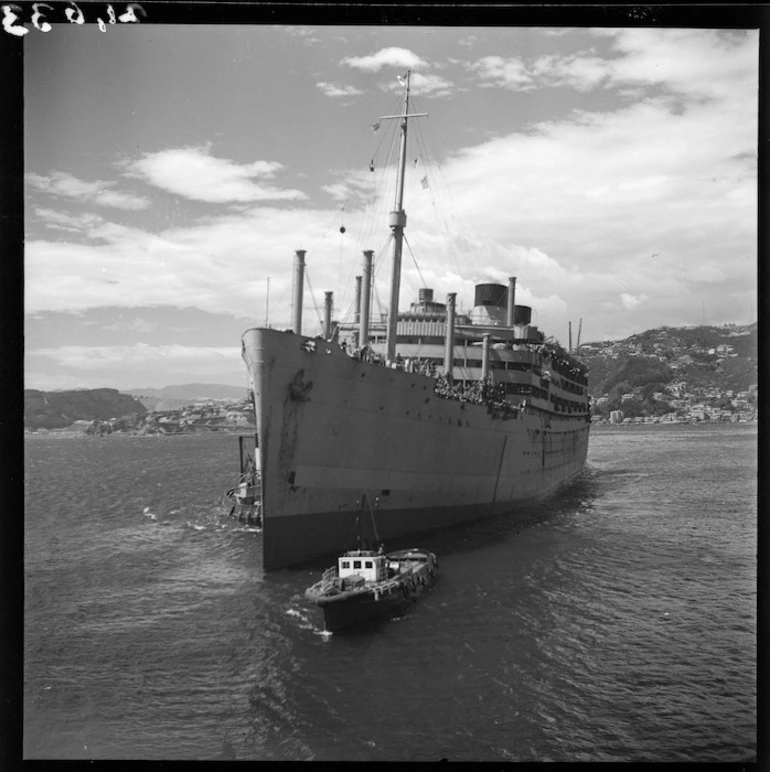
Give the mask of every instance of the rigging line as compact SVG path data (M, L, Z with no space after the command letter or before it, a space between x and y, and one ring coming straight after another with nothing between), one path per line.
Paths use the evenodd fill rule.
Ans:
M390 142L384 165L386 172L385 177L389 176L391 166L390 161L393 155L393 151L397 135L397 133L393 128L392 122L388 121L380 144L384 143L386 136ZM376 181L382 180L382 175L377 175ZM379 170L381 164L377 163L377 169ZM383 182L387 182L386 178ZM379 191L375 191L376 194Z
M466 281L465 271L459 262L454 242L453 232L448 221L441 202L441 186L437 184L436 178L433 172L433 163L426 147L422 147L422 152L426 160L426 170L423 179L429 191L430 202L438 225L442 228L447 240L447 247L459 276ZM424 141L421 133L418 133L418 142L421 146Z
M272 298L272 309L270 312L275 324L276 314L276 309L282 309L287 299L287 295L290 290L290 282L285 285L282 293L276 298ZM293 319L293 292L292 294L292 298L289 303L289 319ZM292 324L285 319L283 320L279 319L278 321L285 326Z
M344 287L340 291L339 304L341 308L348 295L348 292L353 284L354 282L354 272L359 269L353 260L351 262ZM342 321L345 322L349 319L351 309L355 310L355 298L349 301L349 307Z
M389 249L389 247L394 238L392 231L385 243L376 255L374 271L373 280L377 278L381 268L386 262L385 257Z
M383 311L383 307L378 294L376 280L381 268L386 262L383 258L389 247L394 237L391 232L386 242L377 255L375 260L374 273L372 277L372 286L380 317L382 319Z
M343 254L343 250L345 230L344 223L345 202L344 201L340 209L340 243L338 265L338 275L337 286L341 286L341 273Z
M437 180L433 172L433 161L429 157L427 139L423 134L421 126L417 134L418 145L424 146L423 151L427 161L426 177L428 178L428 186L431 191L431 204L438 221L441 222L448 239L448 247L459 276L464 280L468 280L460 263L455 246L453 233L445 214L441 200L442 194L441 185L437 184ZM439 162L434 163L438 168L441 175L442 184L446 188L448 197L451 201L451 192Z
M406 242L410 255L411 255L419 276L422 283L422 287L427 287L428 285L425 280L422 274L414 254L408 241L405 234L404 237L404 241Z
M386 136L389 132L390 123L386 124L388 128L380 134L381 125L378 120L374 125L378 125L380 126L375 133L380 135L379 141L377 144L374 154L373 159L376 159L378 152L384 141ZM388 115L394 114L401 100L400 97L393 102L387 113Z
M306 266L305 271L305 275L310 293L316 312L321 329L323 329L323 319L316 301L315 294L311 284L309 271Z
M382 306L377 289L377 286L374 282L372 286L374 298L377 305L378 310L378 314L381 320L383 315Z
M344 324L347 323L351 316L355 311L355 299L350 302L344 315L340 321L340 324Z
M329 233L332 228L336 222L336 218L335 221L330 224L326 231L316 242L312 249L308 250L307 255L310 256L314 253L320 244L325 240Z
M437 195L435 196L431 195L431 204L437 218L442 224L447 237L447 245L455 266L461 279L467 281L466 272L460 264L457 255L457 251L455 245L455 238L444 213Z
M360 238L361 246L370 239L374 228L373 226L377 210L379 206L380 189L381 185L380 183L381 175L378 169L375 173L367 200L361 230Z
M440 162L436 160L435 164L438 170L438 173L446 190L453 216L458 219L456 214L457 208L452 195L450 186L449 186L444 173L443 168ZM432 141L432 131L430 125L427 128L430 136L426 137L426 141Z
M349 290L353 282L353 276L356 266L352 260L351 262L344 286L340 288L340 307L348 296Z
M387 157L383 169L383 173L379 173L379 166L375 179L375 199L368 225L367 237L371 237L376 227L376 222L385 221L384 215L387 205L387 199L385 192L391 187L390 180L393 173L393 167L391 163L391 159L395 142L395 134L392 130L388 132L390 139L390 144Z
M380 540L378 535L374 513L374 510L371 503L371 497L368 490L367 486L365 484L366 500L369 505L372 522L376 543L379 544Z

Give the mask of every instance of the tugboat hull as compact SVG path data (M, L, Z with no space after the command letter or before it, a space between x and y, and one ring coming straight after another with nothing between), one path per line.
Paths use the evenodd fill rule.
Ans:
M412 598L408 598L401 592L395 593L390 597L380 598L375 601L373 594L366 592L354 597L335 602L333 600L324 604L319 604L323 610L325 631L334 632L376 620L385 619L402 614L412 602Z

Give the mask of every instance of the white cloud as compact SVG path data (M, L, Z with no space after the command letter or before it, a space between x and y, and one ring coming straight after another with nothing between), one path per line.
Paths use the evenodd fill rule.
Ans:
M327 96L333 98L354 96L363 94L363 91L351 85L343 85L324 82L319 82L315 85Z
M636 308L644 302L649 299L645 294L633 295L626 293L621 293L620 297L623 305L626 309L632 310Z
M141 367L153 365L193 363L197 360L239 360L241 355L240 347L201 347L174 345L158 345L152 346L142 342L131 345L105 346L66 346L59 348L42 348L29 351L27 355L31 357L48 357L64 367L77 369L100 370L108 370L116 366L125 367Z
M303 248L308 249L308 275L317 293L306 292L305 301L308 329L316 329L315 305L322 307L324 289L335 290L338 304L346 303L344 282L352 294L353 272L360 265L362 248L376 248L388 233L386 224L381 222L375 241L357 245L353 240L361 237L363 216L351 206L346 207L345 222L350 234L345 239L344 263L340 252L339 211L310 210L297 211L261 206L247 211L202 219L196 226L173 228L154 234L104 221L78 235L88 240L53 241L34 239L27 241L25 260L25 308L28 313L44 310L72 310L112 306L123 307L146 305L192 306L215 313L228 313L263 320L265 315L266 277L270 277L270 320L277 326L288 326L290 317L293 250Z
M316 27L304 25L286 25L278 27L288 34L301 40L304 45L309 45L322 42L322 38L318 37L318 28Z
M25 351L25 387L47 390L60 389L109 387L113 388L160 387L173 383L198 382L244 384L245 378L240 346L208 346L152 345L140 342L132 345L100 346L69 345L58 348L41 348Z
M479 36L474 34L469 34L457 40L458 44L465 47L470 47L478 45L479 41Z
M211 156L209 147L187 147L145 154L140 160L126 162L121 165L126 176L140 178L155 186L190 199L214 203L245 202L276 200L302 201L308 197L300 190L276 188L261 181L273 179L283 166L278 162L258 161L246 164L238 164L230 160Z
M426 62L413 52L399 47L384 48L372 55L357 57L344 57L339 64L369 72L377 72L382 68L388 66L414 69L427 66Z
M532 72L539 85L546 85L551 87L568 86L580 91L589 91L599 85L609 77L608 61L589 54L582 53L568 56L560 56L552 55L539 58L532 65Z
M469 65L470 69L477 72L482 81L481 85L490 87L494 86L510 88L517 90L526 91L534 88L533 75L529 73L523 60L517 57L505 59L499 56L486 56Z
M649 29L638 28L621 30L595 30L593 33L611 38L613 48L621 55L609 61L609 71L615 84L642 84L663 86L673 92L693 97L730 98L735 86L742 79L757 84L758 48L746 42L756 41L756 31L748 31L742 36L731 32L725 33L717 30Z
M34 214L45 227L72 233L81 233L95 226L104 222L104 219L97 215L90 213L84 213L76 215L47 208L35 207Z
M25 177L27 183L33 187L48 194L103 206L129 210L138 210L147 208L150 202L148 198L127 193L123 193L110 189L115 186L115 182L100 181L88 182L63 172L54 172L47 176L29 172Z
M729 98L735 84L743 78L755 83L758 64L757 48L734 34L711 30L629 28L625 29L594 29L591 34L609 40L614 56L601 58L592 48L567 55L551 54L528 60L523 57L486 56L466 66L479 76L482 86L508 88L521 91L530 91L535 88L568 86L584 92L600 87L620 89L628 98L645 96L644 88L657 87L670 94L696 98ZM756 33L751 31L746 33L756 40Z
M721 284L725 282L728 277L727 273L717 266L710 264L705 264L698 267L691 275L692 281L696 283L715 284Z
M348 170L339 181L322 187L335 201L344 202L353 202L365 205L370 199L375 190L375 185L371 173L362 172L358 170Z
M466 66L480 77L482 87L502 87L517 91L530 92L537 88L567 86L583 92L591 90L606 81L610 77L612 64L590 52L581 52L565 56L557 54L547 55L528 61L519 56L506 58L496 55L486 56Z
M103 382L99 383L87 375L79 374L63 374L57 364L51 372L42 372L29 369L29 362L25 362L24 381L24 388L46 391L81 389L108 388L114 384ZM120 385L125 388L125 383Z
M124 321L119 321L109 325L105 325L103 329L114 332L125 332L125 331L146 333L151 332L157 329L157 324L148 321L140 317Z

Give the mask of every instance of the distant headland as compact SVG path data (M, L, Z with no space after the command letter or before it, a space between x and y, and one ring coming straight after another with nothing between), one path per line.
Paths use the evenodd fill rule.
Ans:
M253 429L254 411L246 389L228 386L188 384L157 389L142 389L124 393L114 389L86 389L45 392L28 388L24 394L24 427L27 432L45 433L51 432L100 436L115 433L148 435L179 434L206 430ZM210 396L224 394L230 396Z

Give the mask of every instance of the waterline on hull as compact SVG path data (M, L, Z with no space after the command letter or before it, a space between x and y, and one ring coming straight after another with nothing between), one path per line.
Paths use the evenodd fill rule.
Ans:
M359 532L365 540L385 542L389 548L397 548L400 542L427 533L497 516L509 516L515 524L524 526L531 522L533 514L532 503L544 499L571 484L569 479L547 494L531 496L516 502L508 502L425 508L407 508L395 510L379 510L375 514L350 511L345 512L335 511L265 518L263 537L264 570L272 570L309 563L321 558L337 554L341 549L354 547Z

